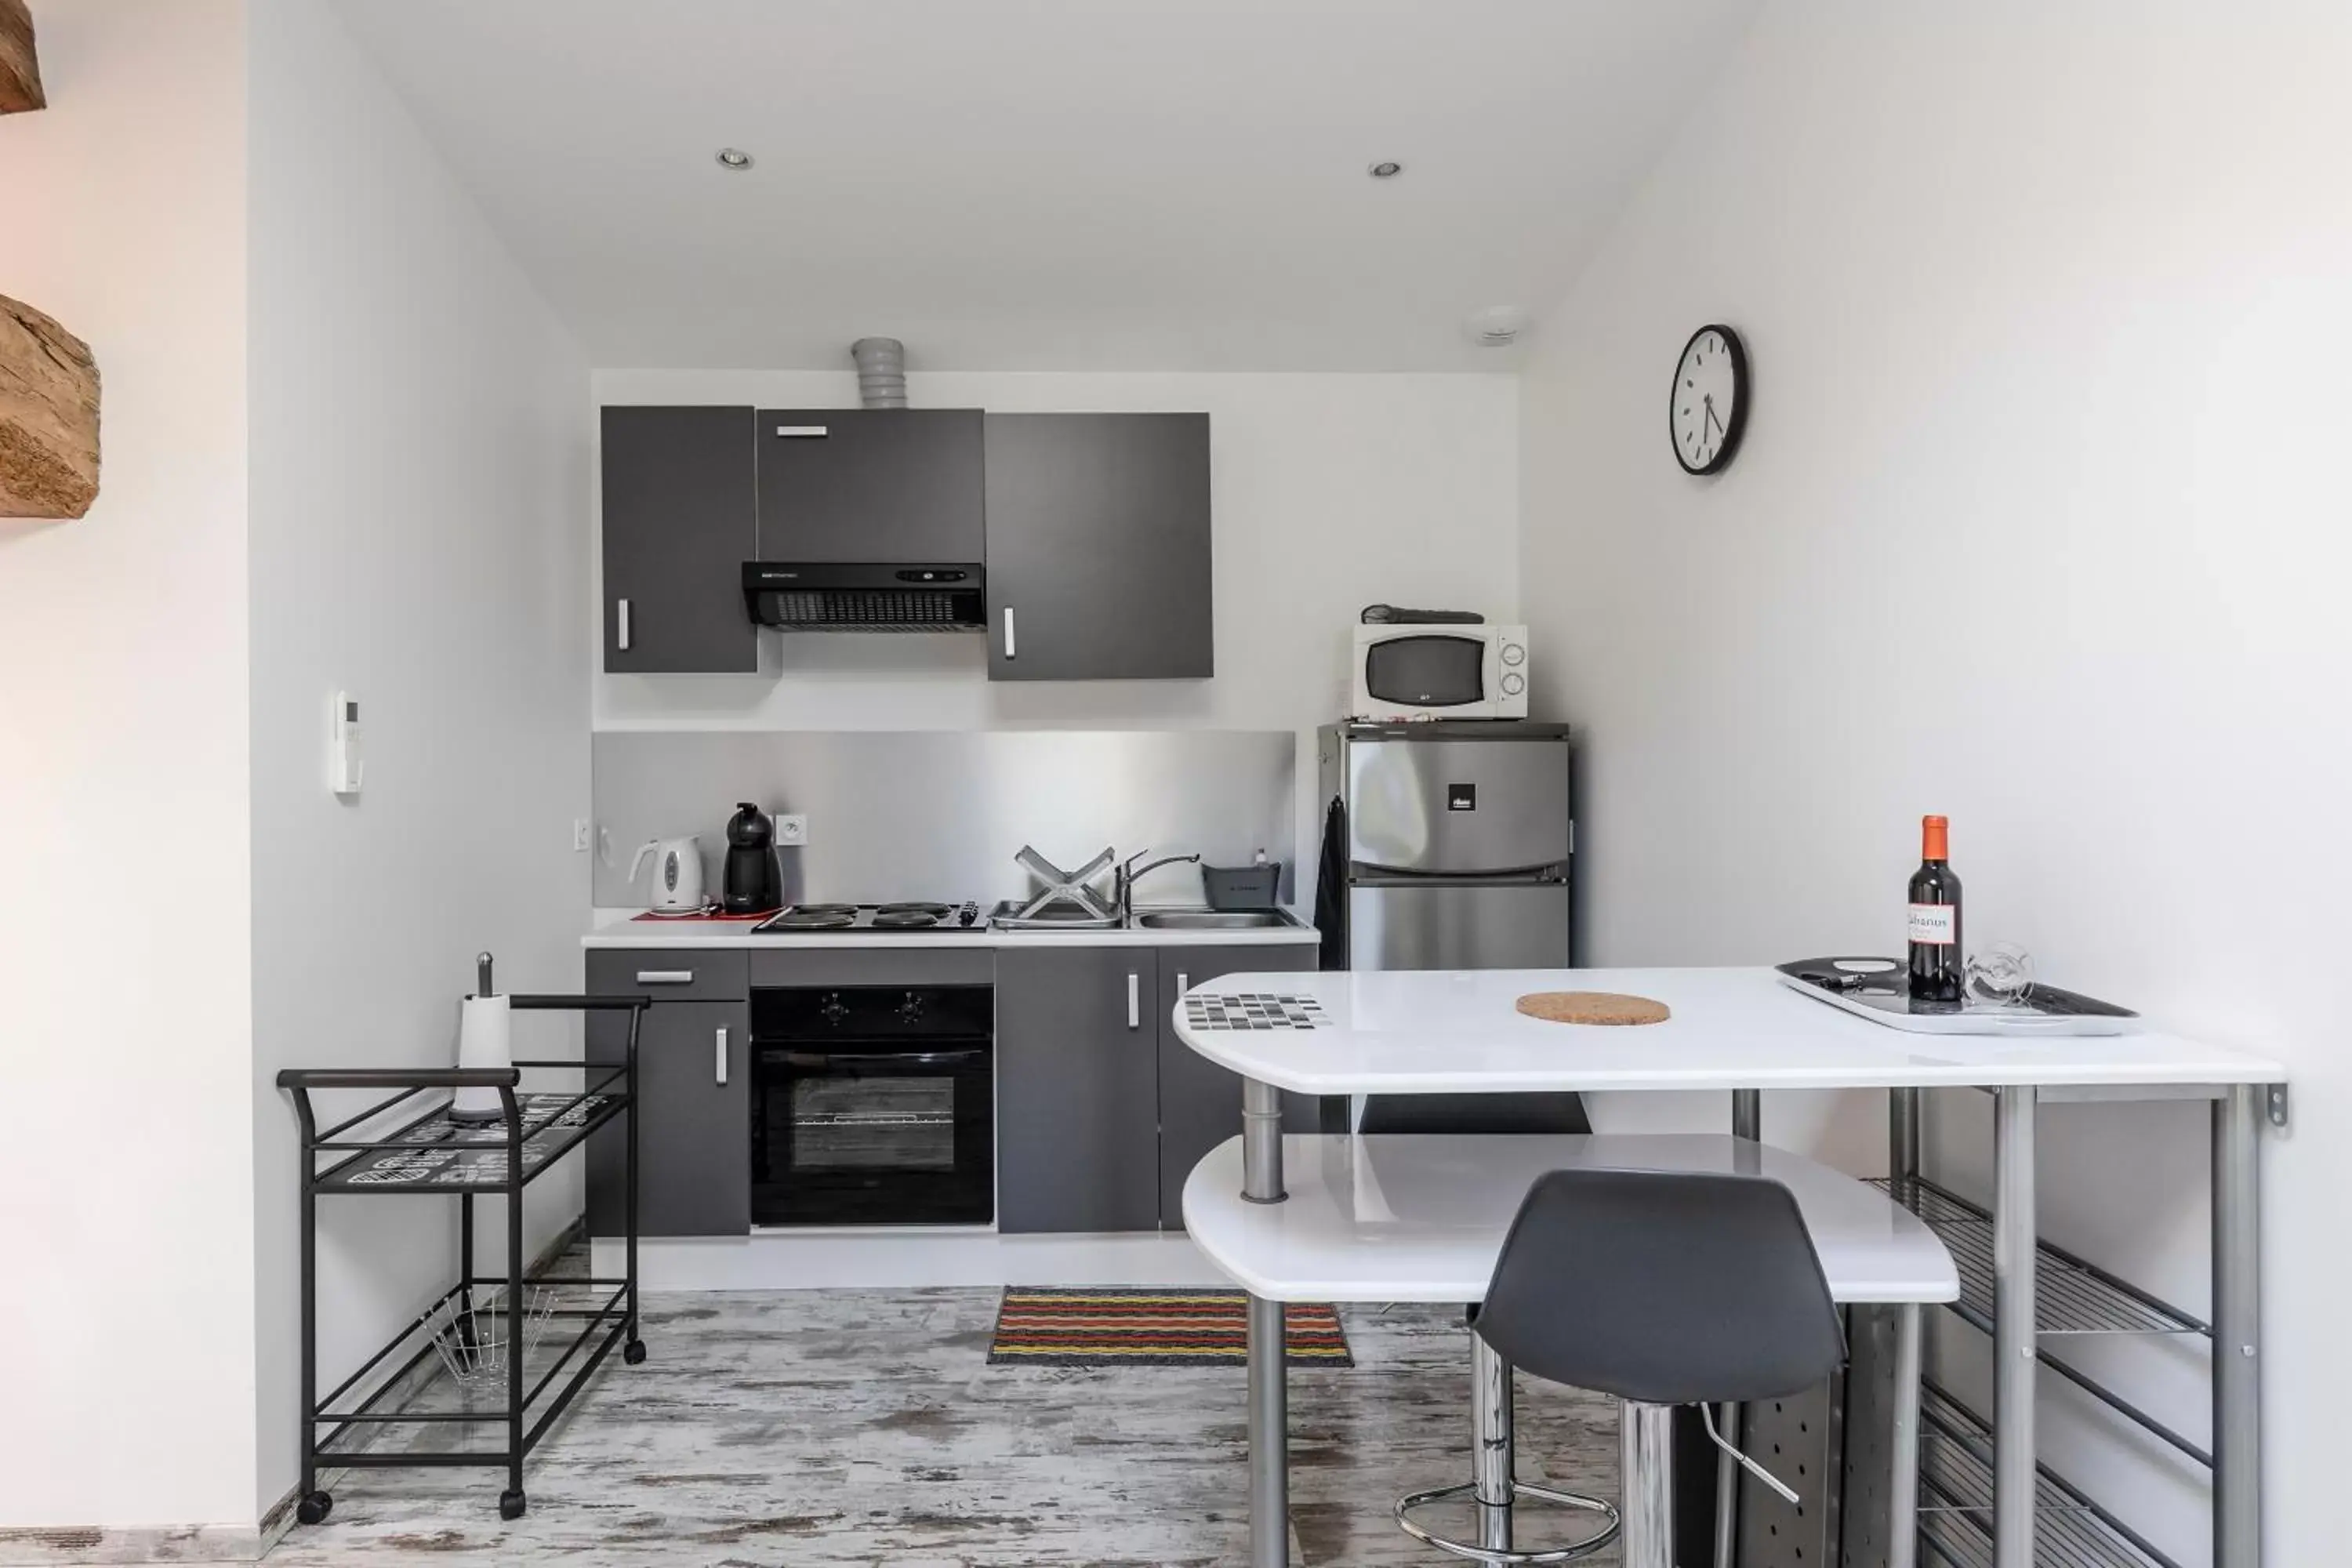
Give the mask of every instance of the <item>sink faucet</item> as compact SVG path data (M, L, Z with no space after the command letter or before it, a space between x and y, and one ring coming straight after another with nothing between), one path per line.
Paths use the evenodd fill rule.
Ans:
M1165 857L1136 868L1134 863L1151 851L1148 849L1129 857L1116 868L1114 879L1116 910L1121 924L1131 923L1133 915L1132 892L1135 882L1142 876L1169 864L1199 862L1202 858L1199 853Z

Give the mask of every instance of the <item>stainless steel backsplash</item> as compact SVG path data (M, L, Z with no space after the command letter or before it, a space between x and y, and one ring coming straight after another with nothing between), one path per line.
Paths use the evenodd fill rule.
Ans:
M987 900L1023 894L1030 881L1012 858L1023 843L1073 868L1108 844L1123 857L1147 847L1160 854L1202 852L1211 864L1244 865L1259 847L1284 862L1283 900L1296 898L1295 736L1291 731L598 731L593 738L593 800L599 829L593 888L598 907L642 906L646 889L627 880L631 856L647 839L698 833L712 894L719 891L726 822L742 801L809 817L809 843L782 852L785 895L795 901L968 897ZM1201 903L1202 889L1195 868L1176 865L1155 873L1138 887L1139 903Z

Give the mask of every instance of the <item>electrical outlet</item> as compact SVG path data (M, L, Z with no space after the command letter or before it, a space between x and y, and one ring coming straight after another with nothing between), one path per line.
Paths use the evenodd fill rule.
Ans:
M806 815L781 815L774 819L777 841L781 846L794 847L805 845L808 841L809 824Z
M574 818L572 826L572 847L574 852L584 853L590 851L592 841L592 826L589 818Z

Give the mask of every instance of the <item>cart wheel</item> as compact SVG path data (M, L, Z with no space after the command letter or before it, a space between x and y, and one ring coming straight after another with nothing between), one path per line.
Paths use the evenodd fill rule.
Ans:
M635 1365L644 1363L646 1356L646 1349L642 1340L633 1339L626 1342L624 1349L624 1360L626 1364Z
M502 1520L512 1521L520 1517L526 1512L527 1501L525 1493L520 1490L502 1490L499 1500L499 1510Z
M302 1524L317 1524L325 1521L332 1510L332 1497L325 1490L316 1490L303 1496L297 1504L297 1518Z

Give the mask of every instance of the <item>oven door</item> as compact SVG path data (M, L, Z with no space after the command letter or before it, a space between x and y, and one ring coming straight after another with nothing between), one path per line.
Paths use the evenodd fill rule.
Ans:
M755 1040L751 1219L761 1226L986 1225L993 1216L992 1065L988 1038L929 1038L807 1041Z

